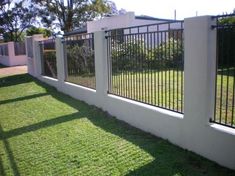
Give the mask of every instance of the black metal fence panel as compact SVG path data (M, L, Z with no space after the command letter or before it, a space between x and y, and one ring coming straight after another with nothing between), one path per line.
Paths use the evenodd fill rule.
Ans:
M92 33L88 34L79 34L75 35L65 36L65 46L66 70L67 70L66 81L69 82L83 86L94 89L96 88L95 72L95 68L94 47L94 35L95 34Z
M8 52L8 44L7 43L5 44L1 44L0 47L0 55L4 56L8 56L9 55Z
M53 39L49 39L40 42L41 51L42 71L42 75L50 77L57 78L57 66L56 57L55 40Z
M183 113L183 101L184 67L183 32L183 21L178 21L176 22L172 22L155 24L119 29L107 31L106 35L108 51L109 79L109 87L108 92L119 96L159 107L173 111Z
M14 45L15 55L26 55L26 50L25 43L23 42L14 42Z
M230 127L235 128L235 107L234 109L235 101L235 14L231 15L223 15L214 17L217 22L215 26L211 26L217 30L217 64L216 81L215 110L215 114L211 121L215 123L221 124Z

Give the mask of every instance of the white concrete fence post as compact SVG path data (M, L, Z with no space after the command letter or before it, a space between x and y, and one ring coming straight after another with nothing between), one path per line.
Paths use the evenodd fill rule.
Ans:
M40 48L39 41L35 40L33 42L34 54L33 52L34 58L33 57L34 63L34 71L35 77L39 77L42 73L42 67L41 54L41 50Z
M105 38L105 33L104 31L94 32L94 39L95 57L95 66L96 84L96 90L97 96L99 100L100 107L105 107L105 98L107 97L108 85L108 74L107 55L107 41Z
M65 62L64 55L65 57L64 52L64 46L62 42L62 39L60 38L56 38L56 55L57 71L57 76L59 83L60 84L62 85L65 80Z
M15 53L14 42L8 42L8 53L9 65L12 65L14 61Z
M33 42L33 37L31 36L26 36L25 41L26 54L27 58L27 65L28 73L33 76L34 76L33 61L33 56L29 53L33 53L33 51L29 51L30 49L33 50L33 46L32 48Z
M184 84L184 116L182 133L183 143L184 147L221 164L234 168L235 164L235 143L234 136L214 128L209 121L214 115L215 98L216 60L216 29L212 30L211 26L215 23L210 16L204 16L200 17L186 18L184 24L184 55L185 53L184 62L184 77L185 75Z
M203 17L189 18L185 19L184 40L184 53L185 59L184 63L185 87L184 93L185 97L185 108L184 112L185 116L185 121L189 121L196 126L207 125L209 124L209 119L213 116L212 111L214 108L213 102L215 102L210 100L213 99L212 95L214 96L215 79L216 63L216 31L211 29L213 22L210 16L201 16Z

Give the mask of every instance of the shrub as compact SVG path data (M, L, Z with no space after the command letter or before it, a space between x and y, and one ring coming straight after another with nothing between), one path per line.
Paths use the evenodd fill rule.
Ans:
M76 44L74 45L68 45L67 48L67 60L68 70L70 74L77 74L81 75L88 74L94 74L95 70L94 59L94 52L92 48L84 43L83 45Z

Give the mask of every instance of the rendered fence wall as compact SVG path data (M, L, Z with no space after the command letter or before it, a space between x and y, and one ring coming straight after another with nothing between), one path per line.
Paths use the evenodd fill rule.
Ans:
M15 46L14 42L8 42L7 45L7 50L5 47L4 55L0 55L0 63L7 66L26 65L27 63L27 59L26 55L16 55L15 52Z
M168 140L173 143L184 148L199 154L224 166L235 169L235 131L234 129L215 124L209 122L210 118L214 115L215 76L216 60L216 31L211 29L211 25L214 24L210 16L186 18L184 24L184 48L185 56L184 73L185 79L184 90L184 114L181 114L145 104L135 101L108 94L108 77L107 48L107 42L104 31L94 32L95 56L96 90L91 89L65 82L65 74L63 46L60 38L56 40L58 79L49 78L41 75L41 66L39 48L38 42L35 42L35 48L36 76L41 80L55 87L60 91L91 104L101 108L120 119L136 127Z

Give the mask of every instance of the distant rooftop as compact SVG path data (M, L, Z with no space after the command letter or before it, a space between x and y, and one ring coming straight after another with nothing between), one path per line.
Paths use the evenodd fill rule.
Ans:
M135 16L135 19L146 20L150 20L163 21L175 21L177 20L171 19L169 19L157 18L150 16L145 15L141 15L139 16Z
M162 22L176 22L177 20L172 19L168 19L158 18L150 16L144 15L136 15L138 16L134 15L134 13L132 12L127 12L129 13L133 13L133 14L134 19L139 20L148 20ZM79 34L83 34L88 32L87 25L84 25L84 26L74 30L75 31L68 32L64 34L65 38L67 36ZM107 16L105 17L107 18L109 18L117 16L119 15L109 15ZM121 15L125 15L127 14L123 14Z
M87 33L87 25L86 25L82 27L81 27L70 32L65 33L64 36L74 35L79 34Z

